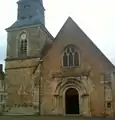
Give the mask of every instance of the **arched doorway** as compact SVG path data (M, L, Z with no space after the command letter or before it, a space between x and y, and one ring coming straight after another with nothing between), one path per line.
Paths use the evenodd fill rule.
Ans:
M66 114L79 114L79 94L77 90L73 88L70 88L66 91L65 96L65 108L66 112L65 110Z

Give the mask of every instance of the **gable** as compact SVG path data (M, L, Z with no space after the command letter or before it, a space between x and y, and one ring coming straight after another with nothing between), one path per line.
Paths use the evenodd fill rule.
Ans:
M92 57L95 55L95 57L99 58L99 60L103 61L106 66L111 69L114 69L114 66L108 59L100 50L90 39L81 29L70 17L68 19L63 26L57 35L52 46L52 49L56 49L56 45L58 47L65 47L67 45L72 43L77 45L78 48L80 46L82 52L83 52L82 49L87 50L89 53L91 58ZM60 45L58 46L57 42L58 44L60 41Z

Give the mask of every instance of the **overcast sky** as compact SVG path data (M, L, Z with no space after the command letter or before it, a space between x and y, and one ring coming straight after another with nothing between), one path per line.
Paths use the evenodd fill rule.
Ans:
M44 0L44 6L46 10L46 15L45 13L46 19L46 25L47 29L51 32L51 34L55 37L58 32L68 17L69 16L71 16L73 19L81 28L91 39L101 50L111 61L115 64L115 38L115 0ZM2 0L0 6L0 32L0 41L1 39L0 46L0 62L4 64L4 60L6 52L6 41L7 35L4 29L8 27L14 22L15 22L17 15L17 6L16 2L19 0Z

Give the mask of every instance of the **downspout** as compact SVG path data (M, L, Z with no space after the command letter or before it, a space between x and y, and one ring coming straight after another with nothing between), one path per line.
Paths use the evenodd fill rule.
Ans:
M38 84L39 84L39 106L38 109L39 109L39 115L41 115L41 80L42 80L41 67L43 62L43 59L45 55L47 54L48 51L46 51L46 52L44 51L45 46L47 45L47 39L45 40L45 43L43 49L41 50L41 52L40 52L40 59L38 64L34 70L33 73L34 74L39 66L39 76L40 76L40 78ZM45 53L44 53L45 52Z
M38 115L41 115L41 70L40 70L42 62L44 61L42 59L41 56L38 64L34 70L33 73L34 76L38 67L39 71L39 76L40 78L38 82L38 85L39 89L38 87L39 93L38 92L39 96L38 107Z

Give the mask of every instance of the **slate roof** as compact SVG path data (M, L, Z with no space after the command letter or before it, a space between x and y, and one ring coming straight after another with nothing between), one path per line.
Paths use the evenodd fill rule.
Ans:
M33 18L21 20L18 20L12 25L8 28L6 30L10 29L15 28L27 27L31 25L33 25L42 24L39 19L38 17L33 17Z

